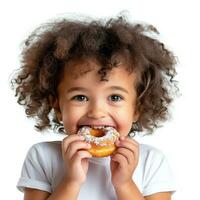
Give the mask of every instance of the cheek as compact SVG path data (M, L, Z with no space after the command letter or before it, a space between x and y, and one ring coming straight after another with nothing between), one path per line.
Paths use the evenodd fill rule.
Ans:
M127 136L132 126L132 121L130 120L121 120L120 122L119 131L121 136Z
M66 131L69 134L74 134L78 131L76 129L78 121L80 118L80 112L76 111L72 109L65 108L62 114L63 123Z
M129 112L128 110L124 110L120 112L117 112L115 118L115 119L118 126L118 130L120 134L120 135L125 136L127 136L132 126L133 119L132 116L129 109Z

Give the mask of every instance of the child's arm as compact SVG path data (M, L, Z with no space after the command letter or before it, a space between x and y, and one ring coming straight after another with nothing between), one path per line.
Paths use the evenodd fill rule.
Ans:
M58 186L55 191L55 192L51 194L47 192L35 189L25 189L25 191L24 200L75 200L78 198L78 194L80 189L80 185L78 185L67 182L63 180Z
M77 200L78 196L81 186L81 185L74 183L70 183L64 180L58 185L58 186L53 194L46 199L49 200Z
M24 192L24 200L46 200L50 195L50 193L43 191L35 189L27 188L26 188Z
M138 200L171 200L171 192L163 192L155 193L155 194L143 197L143 196L134 183L135 182L133 182L128 185L124 185L123 187L115 188L116 189L116 193L118 198L118 200L125 200L123 199L129 200L133 200L131 199Z
M145 197L145 200L171 200L171 192L161 192Z
M64 181L60 183L60 184L57 188L53 194L51 194L47 192L41 190L33 189L28 189L30 188L25 189L24 196L24 200L76 200L78 197L79 189L80 191L80 186L68 183Z

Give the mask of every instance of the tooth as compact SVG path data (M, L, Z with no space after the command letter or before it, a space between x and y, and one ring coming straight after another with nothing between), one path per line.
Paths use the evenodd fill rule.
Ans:
M95 129L100 129L104 128L104 126L90 126Z

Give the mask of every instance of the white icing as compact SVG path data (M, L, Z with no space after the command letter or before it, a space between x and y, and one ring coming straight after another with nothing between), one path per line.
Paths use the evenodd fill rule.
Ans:
M114 143L117 139L119 137L119 133L112 127L106 127L102 128L105 134L104 136L100 137L96 137L91 135L90 132L92 128L88 126L82 126L84 127L80 128L77 134L80 135L84 136L86 141L86 142L91 143L93 143L99 146L105 146L109 144L107 143Z

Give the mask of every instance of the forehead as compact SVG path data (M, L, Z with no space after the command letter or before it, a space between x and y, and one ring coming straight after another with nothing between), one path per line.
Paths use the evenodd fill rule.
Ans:
M94 70L96 71L98 76L101 77L101 75L105 73L106 78L108 78L108 76L112 75L115 68L122 68L130 74L134 71L133 70L129 65L129 64L122 56L118 55L116 56L114 56L109 63L105 64L98 62L96 58L87 58L73 59L66 63L64 69L64 75L70 75L70 77L76 79ZM110 66L114 64L114 66L110 67ZM101 74L100 72L101 70Z
M65 66L63 73L63 78L60 83L60 87L61 85L66 88L74 86L75 87L84 86L93 88L97 87L102 86L103 88L108 86L120 86L125 87L132 90L135 84L136 77L134 72L130 73L127 69L126 65L122 63L117 66L118 67L113 67L112 70L106 72L106 80L108 81L102 81L101 76L102 75L98 73L102 66L97 62L94 60L90 59L88 60L78 60L72 61Z
M93 59L74 59L72 60L71 60L65 65L64 70L64 76L69 78L69 77L73 79L77 79L81 77L91 71L94 70L100 69L100 65Z

